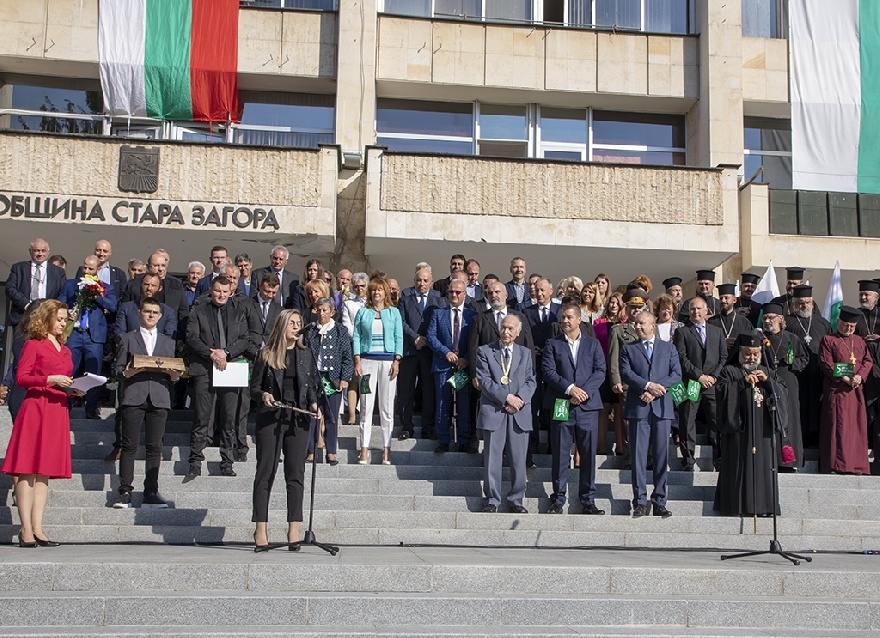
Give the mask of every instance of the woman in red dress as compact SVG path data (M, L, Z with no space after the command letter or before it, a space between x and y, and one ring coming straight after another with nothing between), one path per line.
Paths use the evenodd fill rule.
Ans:
M55 300L47 300L32 314L26 341L23 347L16 374L16 383L27 391L14 424L2 471L16 477L15 495L21 523L19 542L20 547L53 546L59 545L47 539L41 528L48 495L48 482L50 478L71 478L71 457L68 397L78 392L69 389L72 383L72 362L70 350L64 346L67 320L67 305Z

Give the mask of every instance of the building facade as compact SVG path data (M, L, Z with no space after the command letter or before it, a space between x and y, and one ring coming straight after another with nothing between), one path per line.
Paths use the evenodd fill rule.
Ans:
M260 267L274 244L289 246L295 270L311 255L326 259L332 269L378 267L407 282L414 262L428 260L442 277L449 254L462 252L503 277L514 254L554 280L573 273L586 279L603 270L617 285L644 271L658 281L669 276L692 277L696 268L717 267L718 281L737 281L743 270L762 273L768 264L804 266L821 297L839 259L849 300L857 278L874 275L880 226L880 198L874 195L793 191L787 1L783 0L248 0L240 3L238 31L238 76L241 122L203 123L104 116L98 50L99 0L0 0L5 35L0 44L0 268L26 257L26 242L41 235L75 267L99 237L111 240L116 256L145 258L157 246L172 252L171 271L182 272L190 259L205 259L214 244L249 253ZM145 167L155 170L152 179L135 179Z

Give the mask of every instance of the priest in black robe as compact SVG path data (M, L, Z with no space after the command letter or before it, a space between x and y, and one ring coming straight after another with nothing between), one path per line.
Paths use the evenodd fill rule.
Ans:
M769 374L761 359L763 336L759 333L744 333L739 336L736 347L719 375L716 387L718 406L718 423L721 439L721 460L713 510L724 516L769 515L778 510L773 489L773 471L772 438L774 430L769 404L773 394L768 380Z
M818 447L823 385L823 378L819 366L819 349L823 337L833 332L831 325L825 318L813 312L813 290L811 285L799 285L792 290L794 313L785 317L785 329L801 338L806 346L809 358L807 365L801 371L795 371L798 383L799 407L804 448L814 449Z
M765 337L765 364L771 371L775 371L776 377L786 389L786 402L784 432L778 432L777 449L777 461L780 472L793 472L804 465L804 448L801 428L799 388L796 374L805 369L809 362L808 350L802 340L794 334L785 330L785 323L782 306L771 303L763 305L762 327ZM795 458L790 459L782 453L786 446L790 446Z
M729 352L733 348L739 335L744 332L754 332L754 327L748 319L735 311L737 301L734 284L721 284L716 287L719 294L719 313L706 320L711 324L720 328L724 334L726 345Z
M787 267L786 293L778 297L772 299L770 303L777 303L783 306L784 314L789 315L794 313L794 304L793 289L797 286L804 284L804 273L805 269L800 267ZM813 305L813 313L821 315L821 311L815 302Z
M754 329L757 325L758 317L760 312L761 304L752 300L752 296L756 289L761 279L760 275L749 273L742 273L740 287L740 296L737 300L735 306L735 311L749 321Z

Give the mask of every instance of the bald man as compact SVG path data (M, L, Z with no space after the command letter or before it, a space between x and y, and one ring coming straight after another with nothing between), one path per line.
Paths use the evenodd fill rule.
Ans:
M109 286L113 287L117 301L121 300L128 279L125 271L110 264L110 258L112 255L112 247L109 241L102 239L95 244L94 254L97 259L97 275L99 279ZM76 273L76 279L82 278L83 273L81 266ZM115 313L108 313L108 319L112 324L115 319Z
M97 297L90 307L74 310L78 291L78 278L67 281L57 299L68 305L70 319L74 321L74 327L66 343L71 352L73 367L73 375L76 376L82 362L87 373L100 374L103 358L103 348L109 336L105 314L116 313L117 301L113 287L108 285L106 295ZM98 404L100 388L94 388L86 394L86 417L90 419L101 419ZM99 261L95 255L89 255L84 261L81 269L84 275L97 275Z

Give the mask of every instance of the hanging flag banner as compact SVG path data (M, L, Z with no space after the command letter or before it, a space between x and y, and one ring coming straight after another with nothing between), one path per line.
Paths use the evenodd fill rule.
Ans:
M875 0L789 0L790 83L792 138L792 179L793 189L844 192L880 193L880 98L880 3Z
M116 116L148 117L166 120L221 122L239 120L237 77L239 0L100 0L98 50L105 113Z

